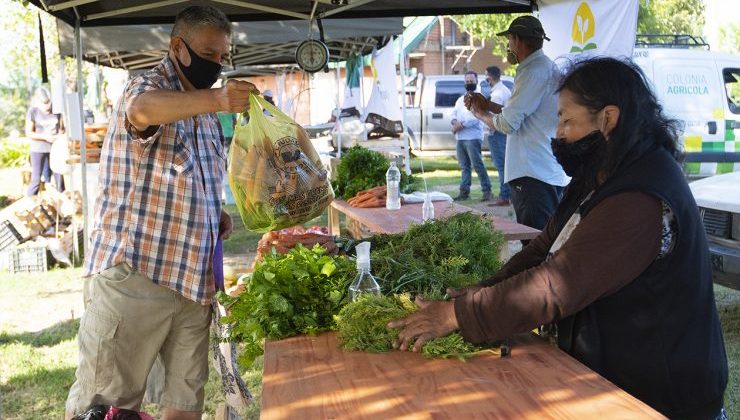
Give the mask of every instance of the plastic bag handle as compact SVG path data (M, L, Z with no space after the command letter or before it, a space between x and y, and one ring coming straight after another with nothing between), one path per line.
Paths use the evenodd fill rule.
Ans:
M251 122L251 118L264 118L265 116L262 112L263 108L271 113L273 117L279 121L281 121L292 124L296 124L294 120L284 113L281 110L258 94L250 92L249 98L250 108L248 112L243 112L241 113L243 117L248 116Z

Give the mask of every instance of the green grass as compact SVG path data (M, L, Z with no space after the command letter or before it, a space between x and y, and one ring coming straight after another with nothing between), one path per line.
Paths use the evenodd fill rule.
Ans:
M57 419L62 417L68 389L73 382L77 359L76 335L82 310L82 281L80 268L56 269L46 273L17 275L0 272L0 371L0 419L15 420L38 419ZM740 418L740 292L720 286L715 286L717 305L723 327L730 370L730 378L725 397L729 418ZM460 176L458 164L453 158L423 158L426 179L430 188L456 195ZM235 206L227 206L226 210L234 217L235 232L224 244L226 254L254 252L261 234L248 232L244 229ZM257 419L259 415L259 401L261 393L262 363L261 358L243 376L255 398L255 402L242 413L247 419ZM206 402L203 418L213 418L216 408L223 398L219 380L214 369L210 369L209 380L205 388ZM480 188L474 173L471 200L480 199ZM490 159L485 158L494 189L498 188L495 170L491 168ZM304 224L326 226L326 215ZM411 169L420 176L420 159L413 159ZM159 408L147 404L144 409L155 416ZM415 187L420 190L424 188L419 176Z
M461 171L458 163L456 159L452 157L419 157L411 159L411 167L415 180L412 188L416 191L424 191L424 181L426 178L426 184L428 189L446 193L454 197L458 195L461 178ZM500 188L498 172L493 166L490 158L484 156L484 162L488 174L492 184L492 194L497 197L500 192ZM483 197L477 174L472 170L472 179L469 199L460 201L461 204L471 203L479 200ZM423 163L424 171L422 175L421 167Z

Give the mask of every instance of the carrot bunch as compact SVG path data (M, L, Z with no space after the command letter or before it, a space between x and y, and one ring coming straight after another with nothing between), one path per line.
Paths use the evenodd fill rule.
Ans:
M384 207L386 205L387 191L387 186L379 186L362 191L361 191L348 200L348 204L353 207L364 208ZM403 197L401 201L403 204Z

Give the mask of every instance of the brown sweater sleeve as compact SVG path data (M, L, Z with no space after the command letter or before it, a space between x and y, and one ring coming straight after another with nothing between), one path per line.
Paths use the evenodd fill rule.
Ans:
M558 320L575 313L597 300L613 293L628 284L647 268L657 256L660 248L662 207L660 201L653 196L637 192L626 192L609 197L597 204L575 229L570 238L549 260L496 284L462 296L455 300L455 312L461 332L467 341L474 343L503 339L515 334L528 331L537 326Z
M551 246L555 239L554 224L552 218L547 224L544 230L534 239L529 242L523 249L508 260L494 276L479 283L482 286L492 286L527 269L537 266L544 261ZM503 246L508 246L505 242Z

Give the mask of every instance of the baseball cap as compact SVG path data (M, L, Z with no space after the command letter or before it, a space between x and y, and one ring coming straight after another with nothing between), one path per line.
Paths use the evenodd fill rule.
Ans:
M272 91L268 89L269 90L265 90L262 94L263 94L263 97L273 97L273 95Z
M499 36L505 36L511 34L528 37L544 39L548 41L550 40L546 35L540 21L532 15L525 15L515 18L510 24L508 30L495 34Z

